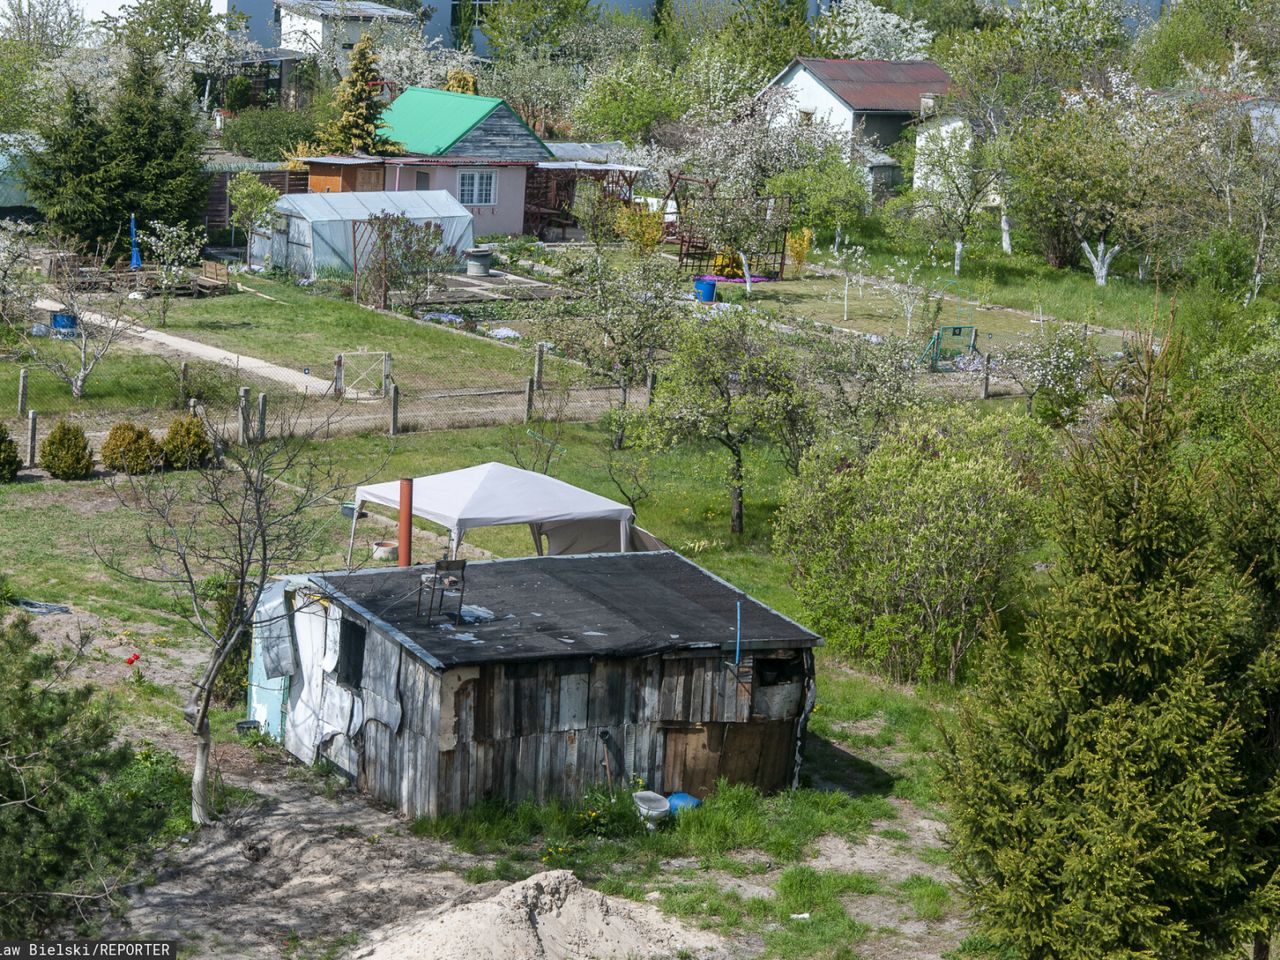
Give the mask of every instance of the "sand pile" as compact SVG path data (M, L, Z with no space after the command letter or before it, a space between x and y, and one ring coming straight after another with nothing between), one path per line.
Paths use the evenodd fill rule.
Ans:
M674 957L680 950L691 951L701 958L724 955L724 942L712 935L688 929L662 916L656 908L611 898L586 888L569 870L544 872L502 889L488 899L421 916L375 932L371 941L357 949L354 956L374 960L570 960Z

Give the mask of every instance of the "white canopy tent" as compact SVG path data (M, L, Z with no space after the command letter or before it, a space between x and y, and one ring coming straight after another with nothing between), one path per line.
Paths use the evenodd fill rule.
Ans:
M529 524L539 556L543 554L542 539L546 535L549 553L627 552L632 542L634 513L630 507L545 475L495 462L413 479L412 513L449 529L449 555L455 556L467 530L478 527L517 524ZM356 491L348 556L350 566L360 505L370 503L398 509L400 505L400 481L358 486Z

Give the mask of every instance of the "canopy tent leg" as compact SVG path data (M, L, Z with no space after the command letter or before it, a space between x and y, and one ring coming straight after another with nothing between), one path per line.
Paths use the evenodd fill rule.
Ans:
M356 527L360 510L360 502L356 501L353 508L349 542L346 560L346 569L351 571Z
M620 548L619 552L623 553L628 552L630 538L629 535L630 521L624 520L620 522Z
M535 550L537 556L543 556L542 540L541 540L539 524L530 522L529 527L533 538Z

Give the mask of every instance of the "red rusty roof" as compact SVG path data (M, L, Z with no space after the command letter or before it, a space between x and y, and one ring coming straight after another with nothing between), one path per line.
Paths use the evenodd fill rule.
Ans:
M949 75L937 64L929 60L908 61L858 60L799 58L795 62L811 72L835 95L855 110L919 113L921 96L925 94L945 95L950 84Z

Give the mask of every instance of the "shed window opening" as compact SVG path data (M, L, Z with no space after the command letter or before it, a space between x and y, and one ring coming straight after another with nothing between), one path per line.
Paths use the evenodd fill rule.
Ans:
M430 175L428 171L417 171L415 175L415 188L418 190L426 190L430 189Z
M493 171L464 171L459 174L459 192L458 201L465 206L474 206L493 205L495 201L495 175Z
M803 667L799 658L757 658L754 665L757 685L760 687L777 686L803 680Z
M336 667L336 679L339 685L356 690L360 689L362 684L364 655L366 638L366 626L344 618L341 622L339 638L338 660Z

